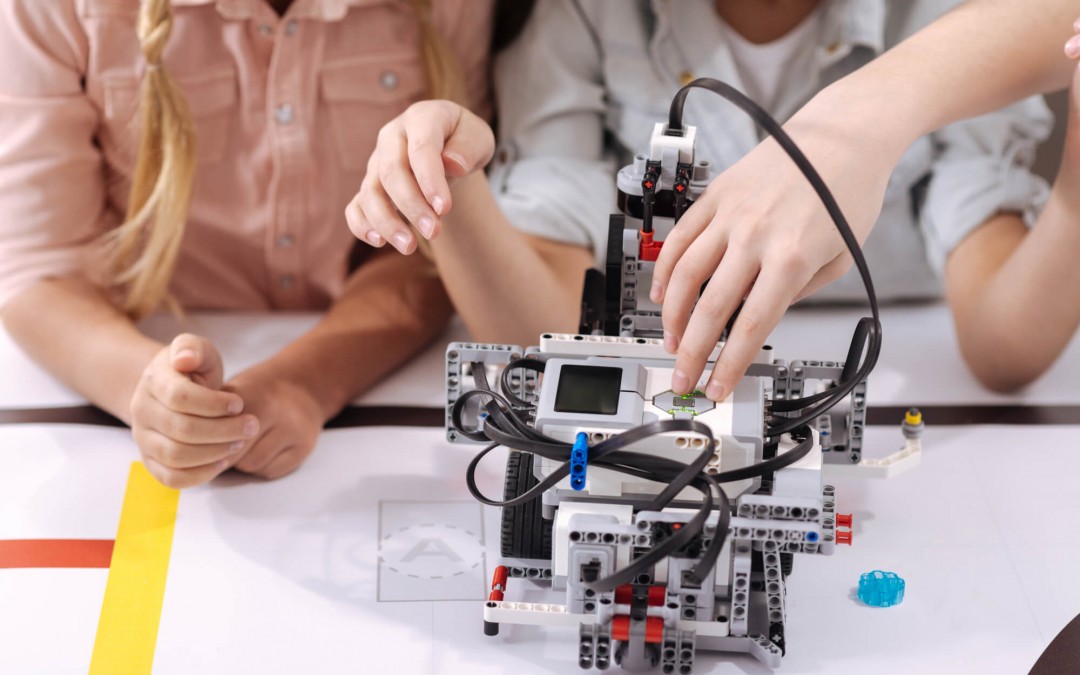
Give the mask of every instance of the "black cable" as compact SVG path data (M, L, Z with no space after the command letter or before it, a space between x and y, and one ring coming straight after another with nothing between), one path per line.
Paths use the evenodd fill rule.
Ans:
M730 501L719 484L768 475L801 459L813 447L808 437L792 451L758 464L710 476L702 472L715 452L715 440L709 427L695 420L671 420L654 422L636 427L597 443L590 448L590 464L666 485L665 489L643 510L660 512L684 489L689 486L702 492L704 498L696 514L674 534L636 558L627 566L585 586L597 592L605 592L632 581L661 560L675 553L704 532L705 524L716 505L714 495L719 495L719 516L714 538L690 574L699 584L713 568L728 534L731 515ZM522 420L509 399L490 389L483 364L474 363L472 369L475 388L460 396L451 413L452 424L463 434L474 434L492 442L472 459L466 471L466 484L471 495L483 504L505 508L519 506L539 498L569 475L572 445L549 437L531 428ZM483 458L500 445L563 463L529 490L509 500L493 500L482 493L476 483L476 471ZM703 436L707 440L701 453L689 464L667 458L627 451L626 448L653 436L670 432L694 433ZM487 413L482 429L475 432L462 428L461 416L467 401L474 397L488 397L484 407Z
M541 374L545 371L546 362L536 359L525 358L512 361L504 367L500 380L500 387L501 391L506 398L510 400L512 404L520 408L527 408L532 407L530 403L520 398L514 393L512 385L509 381L511 373L516 370L526 370ZM523 387L526 380L522 379Z
M694 88L702 88L716 93L734 104L746 113L781 146L804 175L827 210L851 255L866 289L872 316L864 318L855 331L844 372L848 376L841 379L836 387L821 395L774 403L774 412L805 411L798 417L779 417L769 421L768 430L771 437L777 437L811 422L844 398L862 381L866 379L876 364L881 350L881 327L877 300L868 266L856 238L833 195L817 171L780 124L755 102L726 83L710 78L700 78L681 88L672 101L669 114L669 131L681 131L684 104L689 91ZM865 359L856 370L854 364L858 361L851 356L862 354L865 339Z

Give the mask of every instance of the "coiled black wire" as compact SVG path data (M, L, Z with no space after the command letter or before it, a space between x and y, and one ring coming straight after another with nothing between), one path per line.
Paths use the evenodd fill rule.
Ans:
M587 583L587 587L597 592L606 592L635 579L658 562L678 551L704 532L707 521L713 509L718 509L719 515L713 538L691 573L691 583L702 583L714 566L727 536L731 515L731 503L720 484L770 475L804 457L813 447L808 430L797 447L779 456L750 466L710 475L703 472L715 451L715 439L709 426L697 421L671 419L649 423L613 436L590 447L589 464L667 485L643 510L658 511L668 506L683 489L690 486L702 493L703 500L696 514L670 536L633 560L629 565L603 578ZM522 419L508 397L491 389L482 363L472 363L475 389L466 392L456 401L451 413L451 423L458 432L469 439L492 442L472 459L466 471L466 483L471 495L483 504L507 508L518 506L538 498L569 475L572 444L551 438L537 431ZM483 495L476 483L476 471L481 461L499 445L563 463L534 487L513 499L502 501ZM670 432L692 433L703 437L706 443L700 454L690 463L629 451L630 447L648 438ZM461 418L466 406L472 398L486 399L481 404L487 415L479 429L468 429ZM522 360L508 365L508 369L522 366ZM509 380L504 377L502 383L505 387Z

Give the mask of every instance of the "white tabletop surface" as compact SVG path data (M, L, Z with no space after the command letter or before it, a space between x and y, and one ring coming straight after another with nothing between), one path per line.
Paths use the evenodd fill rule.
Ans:
M480 507L467 496L463 476L474 447L448 445L439 429L372 427L326 431L311 459L295 475L272 483L231 475L181 495L154 667L156 673L577 673L575 632L506 626L496 639L482 635L481 604L498 551L498 511ZM839 511L855 513L854 545L829 556L797 556L788 591L788 653L780 673L1024 673L1052 639L1080 610L1080 481L1077 427L997 426L936 427L930 422L921 466L893 480L836 479ZM134 446L124 429L65 425L0 425L0 539L114 538ZM1018 397L999 397L981 391L958 360L946 311L932 306L894 309L885 314L885 349L868 393L871 405L976 403L1079 404L1080 346L1076 341L1052 373ZM0 673L87 671L108 572L103 569L0 569ZM199 316L187 328L215 338L233 370L260 359L313 323L311 316ZM857 312L833 310L790 315L772 341L780 358L842 359ZM80 400L22 358L9 341L0 341L0 408L71 405ZM442 405L442 346L438 346L361 401L373 405ZM459 554L457 583L433 582L431 567L410 578L392 567L402 538L424 536L424 527L436 528ZM860 573L875 569L894 570L908 581L904 604L890 609L869 609L851 597ZM696 673L768 673L751 657L699 655ZM867 429L867 455L887 453L900 445L899 429L882 426ZM502 473L501 454L483 465L481 486L498 495ZM149 329L165 338L176 328L158 320ZM539 599L524 581L510 591Z
M232 475L181 495L155 661L156 673L577 673L575 631L506 626L496 639L481 634L481 603L498 549L498 513L469 500L462 477L471 450L446 444L437 429L368 428L327 431L307 465L286 480L268 483ZM781 673L1024 673L1056 634L1080 609L1080 583L1075 572L1080 553L1080 488L1074 427L953 427L928 430L923 465L891 481L836 480L839 511L855 513L854 545L831 556L797 556L788 591L788 652ZM14 425L0 429L0 539L113 537L134 446L123 429ZM85 672L93 644L108 570L0 570L0 673ZM432 559L412 571L423 577L475 569L444 589L389 569L403 549L379 550L389 537L429 537L438 531L462 562ZM851 598L860 573L875 569L895 571L908 582L904 603L889 609L868 608ZM696 673L768 673L747 656L700 656ZM493 457L482 471L482 485L497 495L502 459ZM868 446L897 444L896 429L869 428ZM519 580L510 597L541 599Z

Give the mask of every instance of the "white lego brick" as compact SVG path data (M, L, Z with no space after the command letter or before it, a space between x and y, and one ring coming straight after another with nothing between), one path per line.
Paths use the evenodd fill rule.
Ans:
M629 505L610 504L594 502L562 502L556 512L553 536L553 572L556 577L564 577L568 575L570 544L569 537L571 517L578 514L614 516L621 523L630 524L633 520L633 507ZM630 546L621 546L617 548L616 567L620 569L629 564Z
M679 162L692 164L694 160L694 150L697 129L693 126L684 125L682 136L666 135L667 125L662 122L656 122L650 142L650 160L659 161L664 158L665 150L673 149L677 151Z
M773 495L780 496L813 498L820 495L822 486L822 468L823 460L817 431L815 430L812 437L813 446L808 454L793 464L776 472L774 480ZM796 444L786 437L781 443L779 452L784 453L795 448Z
M725 637L729 635L729 622L686 620L680 618L677 622L677 629L687 631L694 631L697 636L720 637Z
M569 612L565 605L502 601L486 601L484 607L484 620L489 622L562 628L577 628L582 624L588 624L597 622L594 614L577 614Z
M824 475L830 478L837 477L852 477L882 479L895 477L920 464L922 455L921 448L921 441L917 439L909 439L904 448L884 458L877 459L863 458L858 464L842 463L834 463L826 464L823 470Z
M562 334L545 334L540 341L540 352L546 354L554 354L611 357L629 357L645 359L660 359L674 361L675 357L664 350L662 340L651 338ZM724 343L718 343L707 359L711 362L716 360Z
M720 446L720 458L719 463L711 462L706 468L706 472L712 475L724 471L749 466L754 462L755 447L751 444L741 443L733 437L725 435L718 439ZM725 483L723 487L728 497L733 500L737 499L755 484L755 479L746 479L740 481ZM730 396L723 405L731 406ZM726 433L730 433L730 421Z
M781 518L818 520L823 508L821 497L814 498L768 495L744 495L739 499L738 515L749 518L777 518L780 510L786 514ZM798 509L797 515L791 513L791 509Z
M745 518L736 516L731 518L731 537L755 541L775 541L779 543L820 544L822 540L822 532L820 527L816 522L785 520L759 519ZM813 534L812 541L806 538L809 533Z

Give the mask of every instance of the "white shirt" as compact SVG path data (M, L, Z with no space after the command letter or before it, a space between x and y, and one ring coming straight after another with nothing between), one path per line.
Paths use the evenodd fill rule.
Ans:
M821 40L822 11L820 5L798 25L779 39L763 44L752 43L718 16L720 28L731 51L742 87L742 91L772 115L776 116L780 92L790 90L798 83L804 83L814 76L815 52Z

